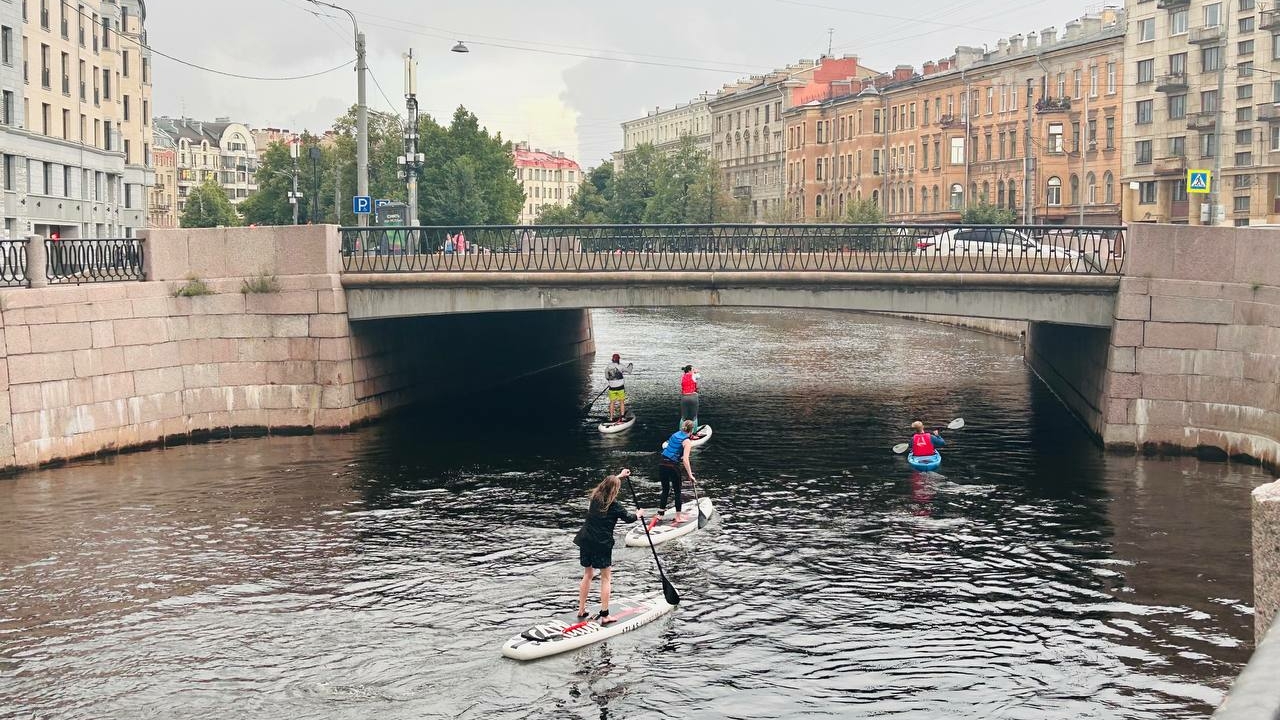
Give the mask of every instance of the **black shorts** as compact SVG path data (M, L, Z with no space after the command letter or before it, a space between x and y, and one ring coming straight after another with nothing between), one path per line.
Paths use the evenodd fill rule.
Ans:
M612 548L593 545L584 545L580 547L580 565L585 568L604 569L610 568L612 563L611 556Z

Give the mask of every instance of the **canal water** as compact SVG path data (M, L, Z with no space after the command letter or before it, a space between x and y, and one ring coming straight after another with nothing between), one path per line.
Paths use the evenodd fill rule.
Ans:
M935 325L856 314L737 309L597 311L595 361L520 380L504 389L337 436L245 439L133 454L0 480L0 718L418 718L1206 718L1247 658L1252 628L1248 492L1269 478L1250 466L1106 456L1021 362L1019 343ZM623 465L634 470L642 502L655 502L655 449L677 424L679 368L688 362L703 371L703 413L716 435L693 459L700 489L714 499L719 514L705 530L662 549L662 561L684 600L675 612L630 634L552 659L524 664L499 657L500 644L530 623L573 608L579 569L572 540L590 484ZM578 407L602 386L603 367L612 351L637 365L627 385L640 421L627 433L602 437ZM956 416L967 420L950 440L940 472L916 475L888 448L905 439L913 418L941 426ZM620 547L615 552L615 594L650 592L659 588L649 550ZM471 383L463 369L429 382Z

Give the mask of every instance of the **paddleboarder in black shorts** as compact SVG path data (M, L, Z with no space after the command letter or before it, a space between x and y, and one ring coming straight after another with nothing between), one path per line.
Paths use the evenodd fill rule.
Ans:
M691 470L690 459L694 421L686 418L682 423L681 429L670 436L661 455L659 465L659 478L661 485L661 494L657 513L660 517L665 508L669 492L674 491L674 498L676 513L673 522L678 524L687 520L682 511L682 470L692 483L695 479Z
M580 548L580 562L584 570L579 589L577 615L580 620L587 619L586 603L594 573L598 570L601 582L599 622L604 625L613 621L609 619L609 603L611 588L611 554L614 543L613 535L618 519L633 522L643 517L643 510L637 509L636 514L629 513L617 499L622 481L630 475L630 471L624 468L616 475L609 475L591 491L589 506L584 523L574 538L574 542Z

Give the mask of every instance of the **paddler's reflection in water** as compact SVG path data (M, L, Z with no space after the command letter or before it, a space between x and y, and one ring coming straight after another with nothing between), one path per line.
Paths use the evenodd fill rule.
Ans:
M610 703L630 693L630 687L623 681L606 687L602 687L615 668L607 643L597 646L597 651L580 653L574 675L585 683L587 697L600 708L599 720L608 720ZM583 692L576 681L570 686L569 695L574 698L582 698Z
M921 472L912 472L912 491L911 496L912 500L917 506L914 512L915 516L928 517L933 513L932 503L935 493L932 487Z

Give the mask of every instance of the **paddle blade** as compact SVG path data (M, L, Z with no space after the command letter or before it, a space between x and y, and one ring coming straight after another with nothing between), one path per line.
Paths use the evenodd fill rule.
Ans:
M947 425L948 429L955 430L963 428L965 425L965 420L962 418L956 418Z
M699 507L698 517L697 521L699 529L703 529L708 521L708 519Z
M674 587L664 575L661 577L663 588L664 597L667 603L674 606L679 604L680 600L679 595Z
M892 446L892 452L895 454L902 454L906 452L909 446L908 443L900 443Z

